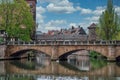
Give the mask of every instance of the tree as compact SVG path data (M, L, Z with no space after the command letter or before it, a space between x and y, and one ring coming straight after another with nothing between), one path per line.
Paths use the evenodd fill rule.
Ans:
M0 26L3 30L4 28L6 32L8 37L14 38L16 37L20 39L20 40L29 41L30 41L31 38L30 37L32 33L33 29L35 25L33 17L31 12L29 11L31 10L29 6L27 4L25 0L1 0L0 3L0 13L3 13L1 14L0 15L1 19Z
M100 17L99 21L99 25L97 26L99 26L97 32L98 30L98 34L101 39L107 40L111 40L116 39L116 38L120 31L119 23L119 19L117 13L115 11L112 0L108 0L107 7L105 11L104 11Z

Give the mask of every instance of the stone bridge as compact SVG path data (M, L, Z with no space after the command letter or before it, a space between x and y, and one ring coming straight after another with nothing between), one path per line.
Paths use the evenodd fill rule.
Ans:
M42 41L38 42L31 42L34 44L28 43L23 43L21 44L20 42L14 43L13 42L8 44L6 50L6 52L5 57L9 57L14 54L16 54L21 51L30 50L36 50L44 53L49 55L50 56L52 57L50 58L54 60L64 58L71 54L73 52L75 52L81 50L95 51L98 52L107 57L108 60L115 60L116 58L116 57L120 56L120 47L119 42L120 44L119 40L118 42L114 41L113 43L113 41L109 42L100 42L102 41L96 42L98 41L92 42L88 42L72 41Z

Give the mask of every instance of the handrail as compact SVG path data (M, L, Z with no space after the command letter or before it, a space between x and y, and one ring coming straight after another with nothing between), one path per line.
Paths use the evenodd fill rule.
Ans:
M43 40L39 41L33 41L29 42L17 41L11 41L7 42L7 45L120 45L120 41L114 41L116 40L112 41L86 41L72 40Z

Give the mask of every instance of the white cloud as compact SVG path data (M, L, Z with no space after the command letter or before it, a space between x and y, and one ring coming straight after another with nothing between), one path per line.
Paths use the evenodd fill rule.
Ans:
M66 24L66 21L64 20L52 20L45 25L45 29L50 30L54 30L52 29L56 30L60 30L62 26Z
M80 7L76 7L76 10L80 11L81 14L90 14L97 15L101 15L104 10L105 10L105 6L101 7L103 6L98 6L98 8L97 6L95 10L92 10L88 8L87 9L85 8Z
M46 12L44 11L46 11L43 7L39 6L37 8L36 6L36 11L37 15L36 13L36 19L38 23L43 23L44 21L44 16L42 14Z
M63 28L65 26L67 22L64 20L52 20L47 23L43 23L39 24L38 29L38 30L42 30L42 32L47 32L49 30L60 30L62 26Z
M106 7L105 6L101 7L103 6L99 6L95 8L97 9L93 11L94 16L95 15L99 15L98 16L102 14L103 10L104 12Z
M93 17L88 17L84 19L87 20L97 22L99 20L99 16L91 16Z
M93 23L98 23L99 17L102 13L105 10L106 6L97 6L95 10L89 9L90 8L85 9L87 8L77 7L79 6L75 7L74 8L73 3L68 0L37 0L42 3L43 3L47 2L48 6L47 4L46 9L41 6L37 7L37 15L36 13L37 17L36 16L37 20L38 24L39 22L38 30L40 30L44 32L47 32L49 30L60 30L62 28L68 28L66 27L70 28L72 26L78 27L78 25L79 25L85 29L86 31L87 29L87 27L91 25ZM46 23L44 21L45 16L42 15L46 12L48 11L50 12L61 13L72 13L78 11L81 13L79 14L86 14L84 15L90 14L90 16L83 19L83 21L79 23L68 23L64 20L52 20ZM115 10L118 14L120 17L120 8L119 6L115 6Z
M44 17L40 14L36 14L36 19L37 23L43 23L44 21Z
M43 16L43 13L47 12L46 11L43 7L39 6L37 7L36 8L36 20L38 24L38 29L36 30L41 30L45 28L41 27L44 25L44 20L45 16Z
M36 6L36 11L38 14L42 14L46 12L44 11L46 11L43 7L39 6L37 8Z
M92 10L88 9L81 9L81 14L88 14L92 12Z
M115 10L118 15L120 16L120 6L115 6Z
M76 11L77 10L81 11L81 14L91 14L92 12L92 10L91 9L87 9L79 7L76 7Z
M70 23L69 25L70 29L72 26L77 27L77 23Z
M47 10L51 12L62 13L72 13L77 10L73 7L73 3L72 3L67 0L58 0L58 2L55 2L51 3L53 2L49 3L48 7L47 5Z
M91 12L87 13L92 15L83 19L86 21L81 25L83 25L88 27L88 26L93 23L98 23L100 15L101 15L104 10L105 10L106 6L98 6L98 8L97 6L95 10L91 10Z

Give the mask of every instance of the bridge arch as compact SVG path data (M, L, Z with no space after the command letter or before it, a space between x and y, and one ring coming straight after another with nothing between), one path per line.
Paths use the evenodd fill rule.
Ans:
M115 54L114 52L116 48L115 46L103 45L8 45L6 49L7 53L6 51L5 57L8 57L14 53L18 52L16 51L27 50L31 50L29 49L35 50L46 53L47 54L51 56L52 57L50 58L55 60L59 58L63 55L67 53L68 55L68 53L70 54L69 52L73 51L73 52L75 51L82 50L95 51L100 53L104 56L112 60L113 59L115 59L115 57L118 53L119 56L119 47L117 50L118 52Z
M60 55L58 59L60 60L65 59L67 59L68 56L76 52L81 51L86 49L75 49L77 50L72 50L62 54L63 55Z
M86 56L90 56L90 51L93 51L97 53L95 54L100 54L102 56L107 57L101 53L97 51L84 49L74 49L76 50L71 50L67 52L64 53L57 58L60 60L66 60L69 55L74 54ZM85 52L80 52L80 54L75 52L79 52L80 51L87 51L87 53Z
M9 46L7 46L7 48L6 48L6 53L5 56L7 58L7 57L10 57L13 56L14 57L14 56L19 56L25 53L24 52L30 51L33 50L34 51L40 52L45 54L51 57L51 52L50 49L46 50L46 47L42 46L39 47L39 46L27 46L27 45L24 45L24 46L23 45L9 45ZM23 53L22 53L23 52Z
M57 57L60 59L63 57L65 57L71 54L72 54L72 52L80 51L80 50L93 51L97 52L106 57L108 57L108 46L101 46L103 47L99 46L95 46L89 45L91 46L87 46L81 45L83 46L79 46L71 47L73 46L60 47L59 51L60 55Z
M32 55L33 54L37 55L35 54L41 54L39 53L44 54L48 56L49 56L51 55L47 54L46 53L39 50L31 49L24 49L22 50L17 51L10 55L12 57L20 56L25 54L30 51L33 51Z

